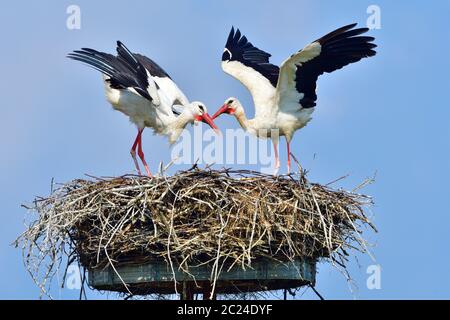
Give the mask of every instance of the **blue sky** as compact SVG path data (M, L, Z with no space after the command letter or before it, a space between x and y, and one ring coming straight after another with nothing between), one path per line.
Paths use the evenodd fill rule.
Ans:
M363 190L374 197L373 219L379 230L379 234L367 233L368 238L376 245L372 250L381 269L381 290L368 290L366 268L373 263L367 256L359 255L350 261L349 270L359 289L352 293L342 275L326 264L319 264L317 288L325 298L346 299L450 298L449 210L446 202L450 195L450 110L450 64L449 1L441 1L431 5L424 1L237 1L85 1L7 2L0 12L0 25L2 32L2 51L0 84L2 117L0 121L2 222L0 229L0 298L36 299L38 291L23 267L21 252L9 245L24 229L23 220L26 212L19 205L49 192L51 179L62 182L88 174L112 176L130 172L133 167L128 151L136 131L123 115L113 111L105 100L101 81L97 73L64 57L69 51L83 47L91 47L104 51L113 52L116 40L122 40L133 50L148 55L167 70L191 100L203 100L212 112L229 96L238 96L249 114L253 113L251 97L241 84L222 72L219 64L225 40L232 25L239 27L255 45L271 53L273 62L278 64L291 54L311 41L340 26L353 22L366 23L368 5L377 4L381 10L381 29L370 31L379 46L377 56L320 78L318 84L318 104L312 123L295 135L291 150L309 171L310 180L325 183L345 174L351 175L338 186L349 189L377 171L377 182ZM144 149L153 171L159 161L168 162L171 154L165 140L145 132ZM81 7L81 30L66 29L66 9L71 3ZM54 290L55 297L71 299L79 297L77 290ZM237 128L237 123L230 117L222 117L216 123L222 128ZM109 297L90 291L87 296L92 299ZM308 290L301 298L316 298ZM173 167L171 173L186 166ZM286 159L281 144L282 161Z

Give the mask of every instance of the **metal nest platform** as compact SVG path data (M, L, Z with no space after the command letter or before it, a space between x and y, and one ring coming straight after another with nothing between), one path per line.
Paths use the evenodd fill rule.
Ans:
M205 265L198 267L191 267L188 274L175 267L173 272L170 265L164 262L157 262L140 265L127 265L115 267L115 271L111 266L101 270L89 270L88 277L88 283L94 289L143 295L148 294L171 294L180 293L187 288L191 294L198 293L206 293L210 291L213 284L210 282L212 269L212 265ZM216 280L214 293L223 294L232 294L296 288L306 285L315 285L316 263L312 261L298 259L284 263L271 260L263 260L252 262L252 268L243 269L239 266L233 267L230 271L223 270ZM174 275L177 282L177 290L175 291Z

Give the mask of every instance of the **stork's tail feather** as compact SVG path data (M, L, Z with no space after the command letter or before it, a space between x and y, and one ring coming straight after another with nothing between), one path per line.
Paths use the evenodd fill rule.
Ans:
M135 69L143 68L143 67L134 56L132 52L120 41L117 41L117 46L116 51L117 49L118 58L128 65L130 68Z
M142 65L124 45L119 40L117 43L117 57L113 55L88 48L83 48L68 54L67 57L74 60L82 62L101 72L109 78L107 80L110 84L112 88L119 89L133 88L142 96L152 101L153 100L147 90L149 86L149 81L146 70Z
M74 60L82 62L101 72L107 76L112 78L117 71L111 62L112 59L115 59L115 57L109 54L97 51L93 49L87 48L83 48L80 50L76 50L73 52L68 54L67 57Z

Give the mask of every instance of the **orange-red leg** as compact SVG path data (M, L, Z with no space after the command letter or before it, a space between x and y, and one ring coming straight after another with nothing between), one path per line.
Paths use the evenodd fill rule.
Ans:
M146 162L142 148L142 134L143 130L142 128L139 132L138 145L137 143L138 149L138 154L144 166L148 176L151 177L152 177L152 175Z
M278 151L278 142L273 142L275 158L275 170L274 175L277 175L278 171L280 167L280 163Z
M139 175L141 175L141 171L136 157L136 149L138 145L138 144L141 134L142 131L139 129L138 128L138 132L135 140L130 151L130 153L133 159L135 167Z
M287 142L287 173L290 174L291 161L290 156L290 144L291 143Z

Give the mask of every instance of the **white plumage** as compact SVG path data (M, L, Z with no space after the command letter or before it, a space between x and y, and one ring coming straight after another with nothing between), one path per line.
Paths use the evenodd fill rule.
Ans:
M375 44L371 43L375 38L359 35L368 31L367 28L352 29L357 25L353 24L338 29L309 44L303 49L292 55L282 63L281 68L269 63L270 54L255 47L237 30L232 29L228 37L226 45L222 58L222 69L242 83L251 93L255 107L255 118L247 119L244 109L238 100L232 97L227 99L221 108L213 115L213 119L224 113L233 114L244 129L261 138L271 138L274 145L275 156L276 160L275 168L277 173L279 167L278 146L279 136L285 136L287 142L288 162L288 173L290 169L290 142L295 132L305 126L310 120L316 104L316 82L318 77L325 72L331 72L363 58L375 55Z
M115 110L122 112L137 126L138 132L130 152L133 158L136 169L141 174L136 157L136 150L149 176L151 175L142 150L142 133L145 127L152 128L156 134L167 136L171 144L176 141L187 124L202 121L210 125L213 129L218 130L208 113L205 105L200 102L189 103L187 98L165 71L149 58L138 54L131 53L119 40L117 46L117 56L86 48L70 53L68 57L85 63L103 73L106 97Z

